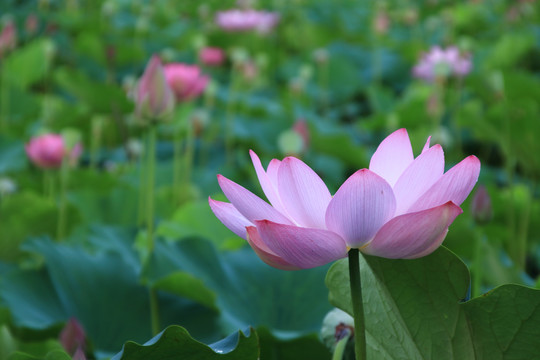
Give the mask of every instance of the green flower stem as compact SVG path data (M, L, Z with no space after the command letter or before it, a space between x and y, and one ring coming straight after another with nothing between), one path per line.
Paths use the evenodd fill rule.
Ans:
M175 205L180 197L180 188L181 170L182 160L181 133L181 129L176 129L173 140L173 193Z
M5 71L5 67L0 62L0 72L1 76L0 91L0 107L1 111L0 116L0 129L4 134L8 128L8 120L9 108L8 110L9 102L9 93L8 91Z
M154 222L154 198L155 176L156 139L156 125L151 125L149 129L148 136L147 163L145 172L147 177L146 180L146 217L148 254L153 253L154 243L154 236L153 232Z
M346 336L339 340L337 344L333 353L332 360L342 360L344 355L347 344L350 338L350 334L349 336Z
M354 319L354 332L355 352L356 360L366 360L366 348L365 325L365 321L363 305L360 268L359 259L359 253L358 249L351 249L348 254L349 264L350 285L352 302Z
M138 211L137 222L138 226L142 226L144 224L145 214L146 193L147 192L143 190L146 189L146 182L147 178L145 170L144 161L147 155L148 147L146 142L145 148L142 154L139 159L138 169L139 173L139 187L140 191L138 191Z
M66 195L68 183L69 175L69 159L66 157L64 157L61 167L60 172L60 188L59 211L57 231L57 240L60 241L65 237L65 233L67 220L67 215L66 210L67 202Z
M237 73L239 64L233 64L230 75L230 83L228 91L228 99L226 108L225 123L225 142L226 162L229 163L232 161L233 142L234 129L234 125L237 95L238 79L239 74Z
M475 244L473 265L471 269L472 271L472 298L477 297L481 295L481 288L483 276L483 268L483 231L477 227L474 233L475 237Z
M157 294L157 292L153 287L149 289L150 310L151 312L151 325L152 333L155 337L160 331L159 310Z
M146 178L145 184L146 188L146 214L147 236L147 254L146 265L149 261L154 248L154 198L156 151L156 124L151 124L148 131L147 154L147 162L144 171ZM159 332L160 327L159 320L159 310L157 296L155 289L151 288L149 290L149 296L151 323L152 334L157 335Z
M43 186L44 196L49 199L53 201L54 201L55 197L55 178L54 174L51 170L47 169L43 171Z
M184 152L183 159L184 170L182 176L182 180L180 188L180 197L176 200L183 200L187 199L190 186L191 176L192 167L194 159L194 145L195 141L194 136L194 131L193 124L189 123L186 123L186 138L185 143L186 143Z

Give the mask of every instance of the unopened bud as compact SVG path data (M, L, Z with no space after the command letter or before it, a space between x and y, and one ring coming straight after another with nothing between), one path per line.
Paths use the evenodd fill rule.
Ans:
M490 197L484 185L480 185L476 191L471 203L471 212L474 219L476 223L481 224L486 224L492 219L493 215L493 211Z
M59 338L60 342L63 347L69 354L73 354L79 349L84 350L86 346L86 334L82 326L76 318L71 318L66 324L60 334Z

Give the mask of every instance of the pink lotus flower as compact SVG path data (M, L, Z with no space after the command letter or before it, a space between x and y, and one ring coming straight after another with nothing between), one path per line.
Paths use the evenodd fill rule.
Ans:
M170 115L174 107L174 94L167 82L163 67L158 56L154 55L148 63L143 74L136 87L134 96L136 105L136 112L139 117L147 119L162 119Z
M228 11L218 12L215 19L217 25L227 31L235 32L238 31L246 31L255 30L263 34L268 33L276 26L280 19L279 14L273 12L263 11L259 11L251 9L245 10L233 9Z
M204 90L210 79L206 76L202 75L199 67L195 65L188 65L180 63L172 63L164 65L164 70L166 81L174 93L178 102L188 101L193 99L200 95Z
M17 42L17 30L13 21L9 20L4 26L0 34L0 58L6 53L11 50L15 49Z
M67 151L63 137L58 134L46 134L32 138L28 144L25 147L26 152L31 161L36 165L41 168L47 169L52 168L59 168L62 164L64 156L68 155L70 161L72 162L76 162L82 152L82 146L79 144L75 145L71 151L67 155Z
M413 76L432 82L439 77L444 77L453 76L462 77L468 74L472 69L472 63L470 57L461 55L458 48L454 46L451 46L445 49L435 46L426 54L422 58L418 64L413 69Z
M219 48L215 47L205 47L200 50L199 55L200 60L204 65L209 66L218 66L222 65L225 60L225 54L223 50Z
M288 157L281 161L275 159L271 161L266 172L255 152L250 153L260 184L272 206L241 186L220 175L218 179L221 188L231 203L216 201L209 197L209 203L214 213L221 222L237 235L246 239L262 260L273 267L290 270L315 267L345 257L349 248L359 248L363 253L388 258L417 258L430 254L442 243L452 222L462 211L459 206L466 198L476 183L480 169L480 162L475 156L469 156L445 173L443 151L440 145L429 146L429 138L420 155L415 159L406 129L401 129L388 136L379 146L371 160L369 169L361 169L351 175L332 197L326 186L318 175L303 162L293 157Z

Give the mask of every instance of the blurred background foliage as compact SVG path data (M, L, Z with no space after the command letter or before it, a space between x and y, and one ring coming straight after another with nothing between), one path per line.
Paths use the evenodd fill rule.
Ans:
M437 1L263 0L241 3L280 13L280 22L270 33L226 32L213 23L216 12L237 6L232 2L217 1L129 0L3 0L0 4L1 26L12 22L16 29L16 45L0 51L0 350L0 359L8 358L8 349L38 357L61 353L58 335L68 318L78 318L88 335L88 357L105 358L116 354L129 339L141 343L151 338L148 290L158 291L161 326L181 324L197 339L208 344L249 325L256 329L262 348L261 359L298 359L298 349L311 349L310 359L327 359L331 357L315 335L329 306L323 268L290 273L275 270L262 263L243 241L227 230L213 215L207 204L208 196L223 200L215 177L218 172L262 195L247 152L252 148L264 162L293 154L309 164L325 181L332 192L353 172L369 165L369 159L379 142L393 130L406 126L417 155L428 137L444 146L447 169L471 153L482 161L480 181L491 199L492 217L478 219L478 213L469 209L472 196L463 204L464 212L451 227L444 245L461 257L480 278L477 287L482 293L507 282L540 287L540 205L538 183L540 176L540 17L538 2L522 0ZM145 253L140 204L142 161L146 128L133 116L134 104L128 95L152 54L158 54L164 63L181 62L200 65L211 81L201 98L178 106L171 122L158 126L155 223L158 240L153 254ZM67 216L66 237L57 240L60 174L53 170L42 171L30 164L23 148L32 136L44 132L75 132L85 147L79 166L70 170L66 196ZM469 75L430 83L412 77L412 68L431 47L455 45L474 61ZM172 185L175 142L187 150L189 132L194 130L193 168L178 194ZM202 65L197 52L206 45L224 49L227 62L215 68ZM299 122L307 127L303 134L294 128ZM50 181L53 192L45 192Z

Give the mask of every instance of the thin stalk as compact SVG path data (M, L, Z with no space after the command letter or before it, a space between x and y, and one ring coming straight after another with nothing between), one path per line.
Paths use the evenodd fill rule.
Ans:
M146 182L147 178L145 170L144 161L147 157L148 147L148 143L146 143L143 149L143 153L141 155L138 160L139 183L138 200L138 211L137 222L138 226L142 226L144 224L145 214L146 190L145 192L146 186Z
M69 159L66 157L64 157L61 167L60 172L60 188L59 211L57 233L57 240L60 241L64 238L67 220L67 215L66 211L67 201L66 196L68 183L69 173Z
M153 287L149 289L150 310L151 312L151 325L152 333L155 337L160 331L159 310L157 295L156 291Z
M183 159L184 167L184 171L182 175L182 181L180 189L181 193L179 200L186 199L187 192L189 191L191 178L191 173L193 165L194 157L194 146L195 142L193 124L187 122L187 129L186 138L185 142L186 142Z
M354 319L354 330L355 356L356 360L366 360L366 348L365 325L365 321L363 304L359 259L359 253L358 249L351 249L348 254L349 264L350 285L352 302Z
M472 298L479 297L482 293L481 287L483 276L483 231L477 228L474 233L475 237L475 244L474 257L472 269Z
M173 193L174 197L173 201L176 203L180 196L180 189L181 169L182 161L181 132L180 127L175 130L173 141Z
M145 184L146 188L146 215L148 255L145 266L149 261L154 248L154 198L156 151L156 125L152 124L149 129L148 133L147 156L147 161L145 170L146 176L146 180ZM149 292L150 313L152 334L156 335L159 331L160 327L159 320L159 307L156 290L150 287Z
M236 109L237 85L238 82L237 77L238 76L237 72L239 64L233 64L231 69L230 80L230 85L228 91L228 102L226 107L225 124L225 140L226 162L230 163L232 160L233 143L234 123L234 113Z
M148 136L147 163L145 172L147 177L146 186L146 217L148 254L152 253L154 246L154 236L153 232L154 222L154 198L155 176L156 138L156 129L155 125L151 125L149 129Z
M8 129L8 120L9 108L8 110L9 102L9 94L7 86L6 76L3 64L0 63L1 84L0 85L0 107L1 111L0 116L0 130L2 133L6 133Z
M338 341L335 348L333 353L332 360L342 360L344 355L347 344L350 338L350 335L344 337Z

